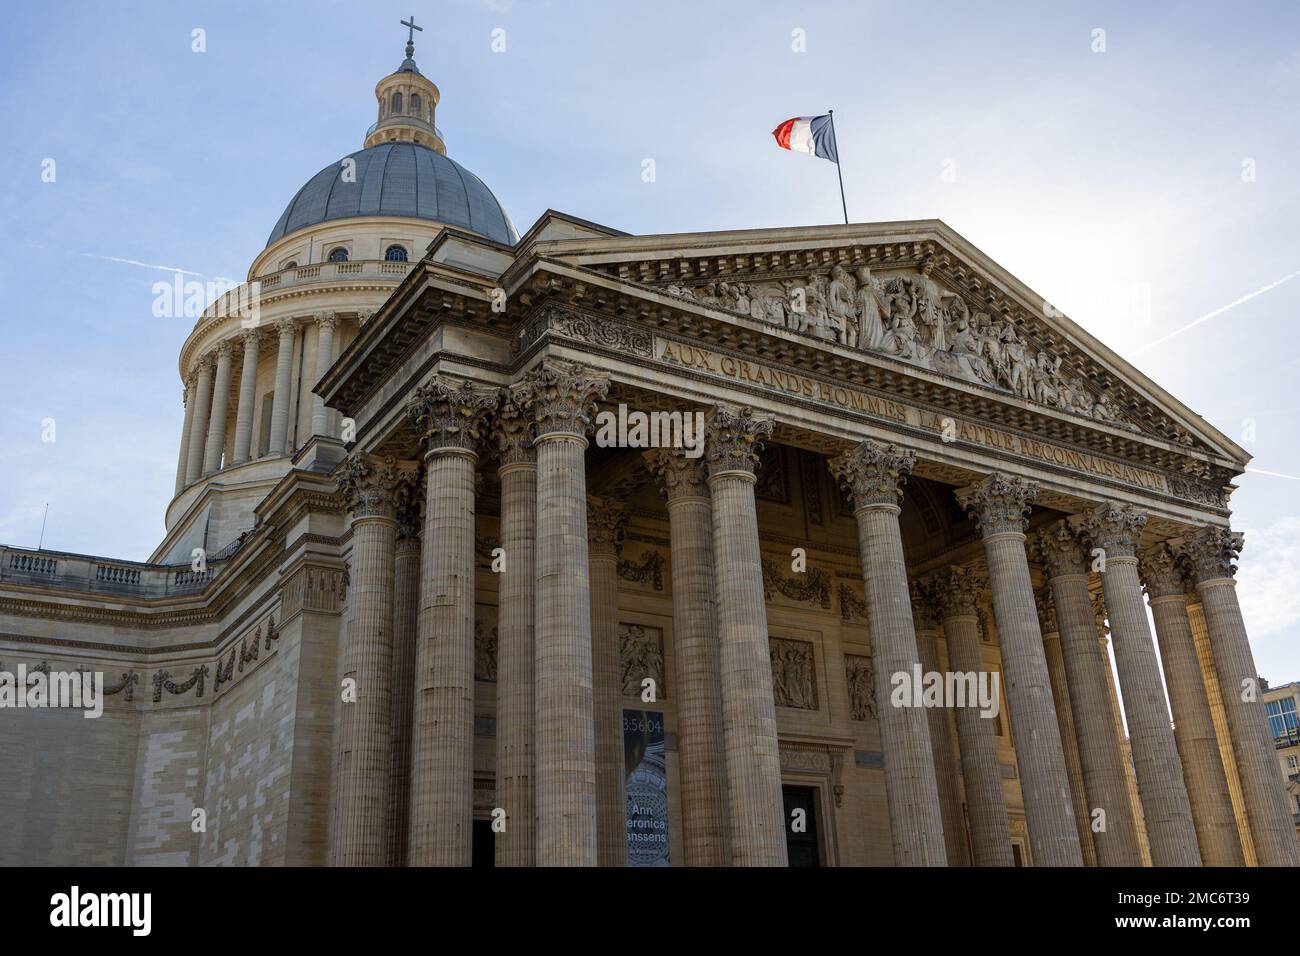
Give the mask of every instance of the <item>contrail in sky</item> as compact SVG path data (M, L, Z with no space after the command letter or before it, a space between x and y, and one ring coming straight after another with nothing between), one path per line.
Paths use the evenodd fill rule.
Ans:
M1130 355L1134 357L1187 331L1249 300L1275 288L1300 275L1300 270L1289 274L1239 298L1197 319L1190 323L1136 349Z

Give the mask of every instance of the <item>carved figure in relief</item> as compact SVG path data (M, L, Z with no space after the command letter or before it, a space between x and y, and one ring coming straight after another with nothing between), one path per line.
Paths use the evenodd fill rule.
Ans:
M858 340L858 322L855 309L853 280L842 266L836 265L831 270L827 296L827 309L830 327L834 332L836 340L841 344L856 347Z
M881 344L882 351L908 359L916 357L917 328L914 320L917 313L918 303L902 282L895 280L885 285L888 305L888 317L886 323L886 331Z
M881 281L873 275L866 265L859 267L857 274L857 288L855 294L858 329L857 345L862 348L871 349L880 349L886 332L882 315L886 305Z

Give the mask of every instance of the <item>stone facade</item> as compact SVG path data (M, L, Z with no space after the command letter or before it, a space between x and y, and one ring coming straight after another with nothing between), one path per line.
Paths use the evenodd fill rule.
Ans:
M282 235L252 263L258 315L220 301L200 319L180 355L186 411L165 538L147 564L0 547L0 670L102 671L109 694L101 719L52 710L0 710L0 752L10 784L0 795L0 863L172 865L621 865L627 862L628 779L658 816L671 865L939 865L1298 865L1300 852L1262 701L1238 691L1256 675L1232 577L1241 541L1228 528L1228 495L1248 456L938 221L638 237L549 212L514 247L425 219L369 217L320 223ZM899 697L915 674L995 679L991 710ZM623 408L680 428L698 417L701 442L609 441L600 419ZM1132 740L1120 736L1110 669L1093 604L1103 595ZM390 121L385 138L445 146L430 123ZM394 234L425 252L419 268L377 257ZM812 846L798 842L788 801L816 821ZM664 733L625 745L643 715ZM308 261L310 249L352 249L353 258ZM390 76L382 95L416 88Z

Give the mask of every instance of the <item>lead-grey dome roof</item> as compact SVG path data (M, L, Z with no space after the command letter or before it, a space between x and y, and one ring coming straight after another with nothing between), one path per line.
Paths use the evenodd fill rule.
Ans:
M391 216L431 220L463 228L506 245L514 245L519 237L508 216L488 187L465 167L427 147L408 142L379 144L353 153L315 174L296 194L277 221L267 242L268 246L284 236L305 227L332 220L358 216ZM342 173L345 159L355 161L355 181L345 181Z

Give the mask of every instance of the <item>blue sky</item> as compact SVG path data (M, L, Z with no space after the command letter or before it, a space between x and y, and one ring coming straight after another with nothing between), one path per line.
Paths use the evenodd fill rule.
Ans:
M241 279L287 201L311 174L358 147L374 113L373 84L399 63L406 34L396 21L412 13L423 26L415 59L443 92L438 118L451 154L493 187L522 232L548 206L638 234L837 222L840 203L832 165L775 149L769 131L783 118L835 109L850 217L856 221L940 217L1257 457L1233 498L1234 524L1249 535L1239 582L1260 669L1273 680L1300 679L1300 480L1295 381L1300 374L1293 329L1300 300L1300 250L1295 227L1300 180L1300 9L1290 3L828 3L445 0L430 2L52 2L9 7L0 41L0 323L0 366L7 414L0 416L0 542L35 546L47 501L46 547L141 560L157 544L172 487L182 412L177 357L187 322L153 317L151 285L172 268ZM192 29L206 30L207 53L191 52ZM56 160L57 181L41 182L44 159ZM505 52L492 52L493 30L505 30ZM645 158L655 160L655 182L641 181ZM41 441L46 418L55 419L56 441Z

